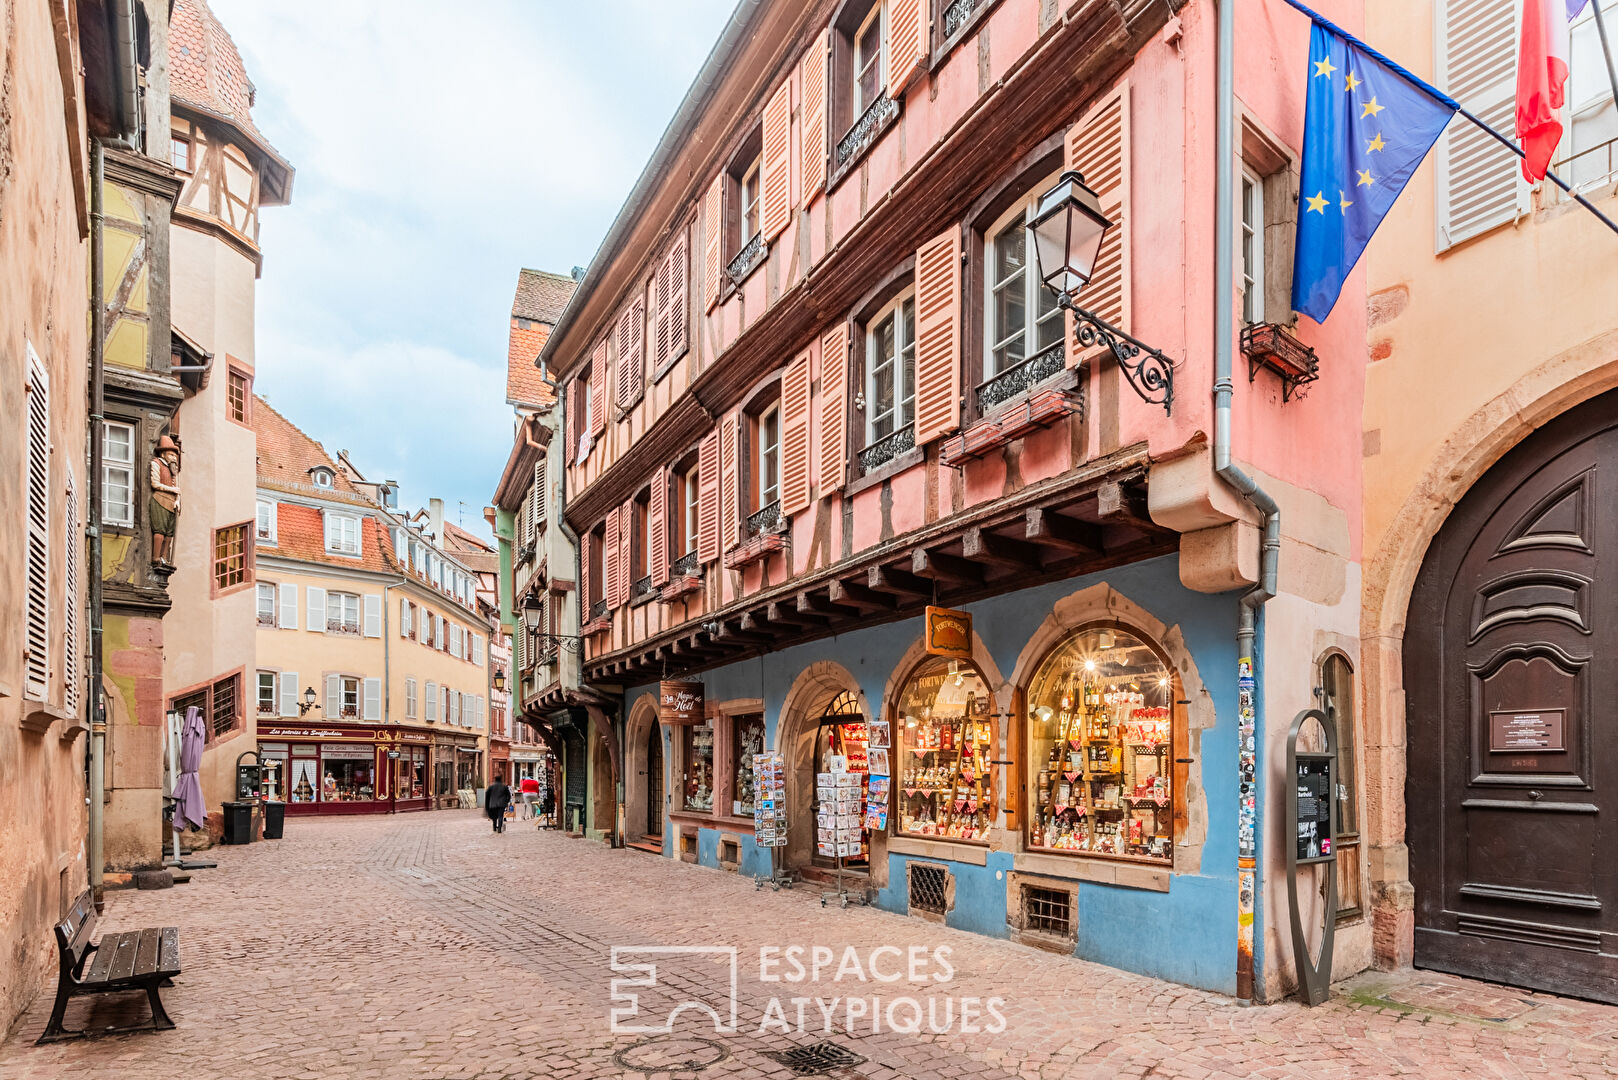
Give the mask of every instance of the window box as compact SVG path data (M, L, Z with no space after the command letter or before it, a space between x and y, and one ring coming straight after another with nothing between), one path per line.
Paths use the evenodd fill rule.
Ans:
M1284 402L1299 394L1300 387L1318 379L1318 358L1314 350L1306 346L1283 326L1271 323L1256 323L1244 328L1241 340L1242 351L1248 359L1250 383L1255 379L1259 369L1266 368L1276 373L1282 381Z
M740 569L765 558L772 553L786 549L787 538L784 532L763 532L741 543L725 554L724 564L727 569Z
M663 602L672 602L701 589L703 580L699 573L685 573L672 575L670 579L662 588L660 595Z
M1063 390L1053 387L1031 393L1025 400L1005 412L1000 418L1001 434L1006 442L1015 441L1036 430L1051 426L1067 416L1080 410L1080 403Z
M962 432L945 440L942 446L940 457L941 463L949 467L961 467L966 461L978 459L1009 441L1003 434L999 419L983 420Z

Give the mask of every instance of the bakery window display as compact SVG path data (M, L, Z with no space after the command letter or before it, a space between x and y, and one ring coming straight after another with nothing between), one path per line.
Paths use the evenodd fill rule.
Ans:
M1026 696L1030 849L1092 854L1157 863L1171 862L1173 818L1173 712L1176 698L1174 674L1156 648L1128 631L1108 626L1081 630L1063 641L1038 668Z
M710 722L699 726L684 726L684 763L685 767L683 808L688 811L711 813L713 809L714 789L714 730Z
M967 661L934 657L924 661L906 683L893 724L898 741L894 786L898 789L899 832L908 835L985 843L993 817L993 789L990 775L993 741L992 700L981 674Z

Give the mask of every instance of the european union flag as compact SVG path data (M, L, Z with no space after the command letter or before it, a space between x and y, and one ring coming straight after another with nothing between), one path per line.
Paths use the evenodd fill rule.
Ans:
M1392 205L1455 112L1456 103L1347 37L1316 21L1312 27L1306 117L1293 286L1292 307L1323 323L1337 301L1342 285Z

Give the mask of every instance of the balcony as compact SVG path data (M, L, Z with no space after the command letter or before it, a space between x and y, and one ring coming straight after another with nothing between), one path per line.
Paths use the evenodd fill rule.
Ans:
M733 285L738 287L767 256L768 246L761 230L749 240L734 257L726 267L726 274Z
M631 602L643 602L659 594L659 588L654 586L652 576L648 574L633 582L631 588Z
M885 92L876 98L838 143L834 153L834 169L839 176L868 150L899 115L900 105Z
M955 0L945 8L941 17L943 36L946 40L952 37L964 27L976 9L982 4L985 0Z
M862 473L870 473L914 449L914 426L907 424L866 447L858 453L858 460Z
M697 553L694 549L673 562L670 568L670 580L660 589L660 597L665 603L677 600L689 594L700 590L703 580Z
M1572 189L1574 194L1587 194L1598 189L1607 188L1609 193L1618 182L1618 137L1569 155L1553 164L1552 168ZM1548 183L1541 188L1544 197L1554 203L1571 202L1573 196Z
M746 534L749 538L757 536L764 532L780 530L784 525L780 501L776 500L748 517L746 521Z
M1018 394L1026 392L1038 384L1062 372L1066 365L1066 345L1061 341L998 374L976 388L979 412L986 415Z

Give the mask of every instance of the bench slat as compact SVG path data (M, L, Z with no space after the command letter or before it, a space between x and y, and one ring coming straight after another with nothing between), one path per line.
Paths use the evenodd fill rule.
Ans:
M158 964L158 972L167 978L182 973L179 951L179 927L166 927L161 929L161 943Z
M137 942L132 973L133 977L149 976L156 971L158 964L162 930L155 928L148 928L140 931Z
M139 932L118 933L114 948L114 956L108 972L108 982L122 982L132 977L137 953ZM107 951L108 947L104 939L97 952Z
M115 958L117 941L120 935L106 933L80 977L80 983L86 985L99 985L108 981L108 973Z

